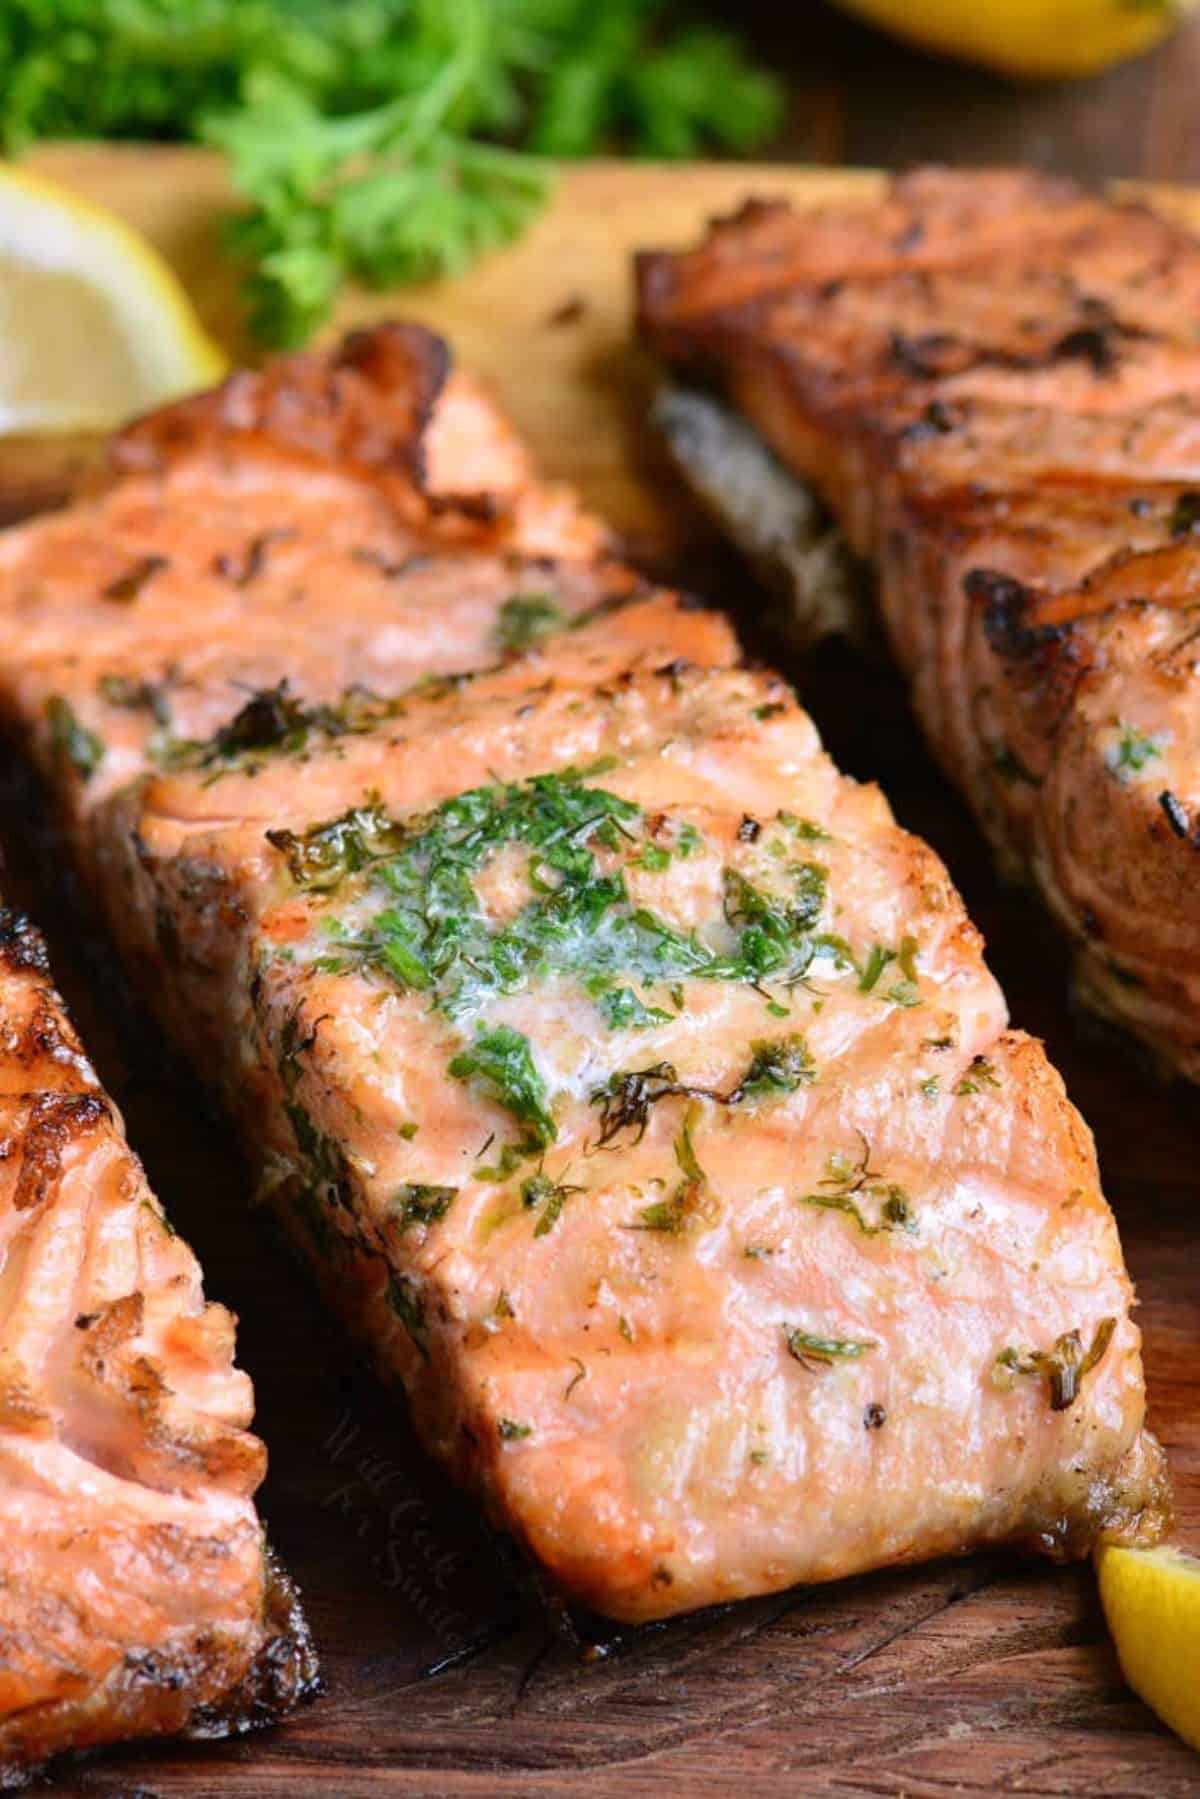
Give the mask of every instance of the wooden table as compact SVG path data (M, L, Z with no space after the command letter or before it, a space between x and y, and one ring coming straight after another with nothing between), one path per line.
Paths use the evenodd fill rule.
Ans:
M126 1752L73 1769L60 1790L110 1799L301 1799L320 1791L346 1799L598 1799L906 1795L1200 1795L1200 1765L1122 1686L1087 1568L1064 1571L996 1556L800 1591L616 1639L579 1620L607 1653L585 1655L522 1598L501 1553L414 1448L395 1403L357 1374L351 1354L248 1215L242 1175L225 1126L203 1114L194 1084L170 1074L157 1044L123 1014L92 936L79 930L52 877L35 880L26 798L10 771L0 810L13 864L5 880L46 922L61 978L171 1215L200 1251L211 1290L241 1313L240 1356L255 1378L272 1468L262 1500L275 1542L303 1585L328 1678L328 1696L284 1728L231 1745ZM489 375L548 465L576 480L653 562L687 566L694 584L729 599L751 648L785 663L844 769L882 780L902 821L925 834L947 859L984 933L1017 1022L1043 1035L1099 1138L1104 1174L1142 1297L1155 1424L1173 1453L1183 1535L1200 1548L1200 1307L1195 1290L1198 1095L1149 1085L1126 1044L1101 1041L1069 1016L1062 948L1031 899L998 885L974 825L924 753L894 673L831 647L798 666L774 637L764 603L684 503L640 423L651 373L627 343L626 253L635 242L687 240L705 214L750 188L801 194L860 178L785 170L594 168L575 173L530 236L459 283L404 296L405 309L445 326L466 359ZM202 153L59 150L43 166L117 205L156 237L187 277L215 329L237 342L232 276L215 247L224 191L218 166ZM0 495L26 502L47 471L14 451L0 457ZM385 301L350 298L342 322L380 314ZM578 294L586 304L559 323L563 302Z
M1200 182L1200 126L1196 106L1200 87L1200 13L1163 44L1138 60L1086 82L1023 85L956 63L921 54L815 0L792 6L777 0L727 0L723 10L748 25L753 41L788 83L788 122L772 152L782 159L811 163L893 167L920 161L1030 163L1085 178L1124 177L1151 181ZM969 9L976 0L957 0Z

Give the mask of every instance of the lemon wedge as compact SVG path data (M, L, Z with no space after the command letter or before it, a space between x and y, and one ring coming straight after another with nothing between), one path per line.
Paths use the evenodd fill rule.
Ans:
M120 218L63 187L17 166L0 163L0 433L105 430L148 408L212 383L225 371L224 357L202 328L180 283L163 259Z
M1096 1560L1102 1604L1124 1676L1131 1687L1172 1730L1195 1749L1200 1750L1200 1560L1169 1547L1140 1549L1106 1545L1097 1552Z
M847 9L928 49L978 62L1008 74L1036 80L1088 75L1142 52L1160 39L1196 4L1196 0L838 0Z

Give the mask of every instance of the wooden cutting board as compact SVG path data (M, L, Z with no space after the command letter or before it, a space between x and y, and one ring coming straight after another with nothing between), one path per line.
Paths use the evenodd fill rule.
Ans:
M469 1507L446 1489L415 1448L396 1403L357 1374L350 1353L247 1211L243 1175L224 1126L199 1114L196 1096L120 1003L101 950L75 927L47 859L34 853L28 795L9 769L0 814L13 886L47 924L60 975L160 1193L204 1260L210 1289L242 1314L241 1357L254 1376L272 1467L263 1502L275 1542L303 1585L328 1677L328 1695L286 1727L231 1745L126 1752L72 1768L58 1790L127 1799L240 1795L247 1799L510 1796L758 1795L857 1796L1200 1794L1200 1764L1122 1687L1088 1573L988 1557L783 1595L620 1638L577 1620L589 1654L532 1608ZM339 326L402 310L445 331L464 360L488 377L548 468L568 478L625 533L635 553L728 598L751 648L786 666L843 768L882 780L902 821L927 836L947 860L988 940L1016 1022L1044 1036L1098 1137L1104 1173L1141 1295L1154 1423L1173 1454L1182 1538L1200 1549L1200 1300L1194 1275L1200 1099L1150 1084L1128 1045L1103 1039L1070 1014L1062 948L1030 899L998 885L973 824L924 754L894 674L829 647L799 666L773 632L768 608L679 494L641 424L652 373L629 344L627 258L634 246L687 242L705 219L751 192L809 198L857 189L872 177L832 171L591 165L563 177L555 203L522 241L451 285L346 300ZM214 334L244 356L234 274L219 248L219 219L229 200L218 163L201 151L63 147L37 156L38 166L115 207L150 235L182 273ZM16 511L62 486L62 446L0 445L0 506ZM1200 217L1200 198L1168 194L1163 201Z

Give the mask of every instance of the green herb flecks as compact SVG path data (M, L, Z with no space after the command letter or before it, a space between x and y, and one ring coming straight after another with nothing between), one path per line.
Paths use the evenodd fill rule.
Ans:
M600 1106L600 1130L595 1147L606 1147L621 1131L632 1130L635 1144L644 1136L652 1106L667 1097L693 1094L696 1090L680 1082L674 1064L662 1062L643 1069L616 1071L590 1095L591 1103Z
M568 771L508 785L474 789L406 822L395 822L370 803L300 836L281 830L268 835L285 854L294 880L310 890L333 891L345 876L369 865L369 891L385 902L368 923L338 941L325 966L375 968L404 986L430 992L432 1003L452 1018L477 1010L496 996L516 992L530 979L573 975L592 993L611 1028L639 1028L666 1018L632 989L618 989L619 976L676 987L682 977L787 987L803 980L819 958L841 967L855 965L847 944L816 928L825 901L826 871L811 863L784 870L785 892L770 895L732 867L724 872L724 917L733 942L716 942L676 927L628 895L623 864L646 854L640 808ZM502 925L487 918L474 879L488 858L514 845L528 849L529 901ZM764 989L764 997L775 1012L786 1010ZM682 830L671 853L685 854Z
M520 1186L523 1207L539 1213L533 1234L536 1238L544 1236L554 1229L568 1198L584 1190L580 1185L556 1181L540 1169L524 1180Z
M825 1176L818 1184L818 1190L798 1196L798 1203L815 1208L839 1212L852 1219L862 1235L872 1237L898 1228L913 1233L917 1228L916 1216L910 1197L902 1186L884 1179L870 1167L870 1148L864 1136L861 1156L855 1163L837 1151L827 1159ZM874 1222L862 1209L865 1201L873 1202Z
M535 1064L528 1038L505 1024L478 1032L472 1045L451 1058L447 1070L454 1079L479 1081L522 1127L521 1153L534 1153L550 1144L557 1135L556 1125L548 1110L545 1084Z
M641 1208L635 1222L628 1228L643 1231L680 1235L710 1221L712 1208L707 1177L697 1158L692 1138L695 1113L688 1113L675 1140L674 1153L682 1177L668 1198Z
M350 809L339 818L297 834L285 829L267 831L267 840L285 856L293 881L309 891L328 892L337 887L347 876L399 849L405 840L403 830L390 819L377 799L370 796L364 804Z
M792 1035L777 1041L755 1041L748 1070L728 1092L681 1081L674 1065L665 1061L640 1069L615 1071L602 1085L591 1091L590 1102L600 1107L600 1129L595 1147L605 1147L624 1130L633 1131L633 1142L639 1142L647 1129L651 1107L670 1096L703 1099L725 1106L735 1106L752 1097L776 1093L790 1093L816 1079L816 1071L803 1036Z
M426 1339L426 1321L424 1303L414 1282L407 1277L388 1271L387 1300L392 1310L399 1319L423 1359L429 1360Z
M1119 782L1126 784L1139 774L1152 762L1161 757L1167 742L1166 734L1145 734L1123 721L1116 721L1117 741L1105 752L1105 765Z
M902 1007L909 1007L920 1004L919 981L915 960L918 947L916 940L910 936L905 936L897 950L876 943L859 971L859 992L870 993L875 991L885 970L894 963L900 968L901 978L888 986L880 996L890 1003Z
M168 730L173 719L168 695L173 682L170 676L158 681L147 680L114 673L100 675L97 684L97 690L106 703L115 708L130 711L146 711L161 730Z
M774 1093L789 1094L816 1080L816 1069L803 1036L792 1034L775 1041L754 1041L751 1045L752 1057L745 1074L725 1098L725 1104L737 1104L746 1098Z
M337 703L307 704L293 695L286 678L274 687L254 693L233 717L206 740L164 738L155 753L155 760L173 770L195 769L208 771L213 779L231 771L254 772L266 758L295 756L306 750L314 737L332 740L368 732L403 709L403 699L384 699L362 686L349 686Z
M547 594L512 595L499 609L496 628L496 641L503 651L514 653L528 650L563 628L567 620L562 610Z
M46 700L44 709L50 735L51 748L57 761L70 767L86 782L94 774L104 759L105 747L102 739L83 725L68 701L63 696L53 695Z
M629 860L633 865L647 872L656 873L663 871L670 866L671 852L660 844L647 840L634 851Z
M996 1368L1003 1375L1044 1377L1052 1411L1068 1410L1077 1398L1084 1378L1103 1358L1115 1331L1117 1320L1108 1316L1098 1323L1089 1348L1084 1352L1080 1330L1076 1329L1059 1335L1051 1351L1020 1351L1010 1346L1001 1351L996 1360Z
M783 1328L786 1345L790 1355L809 1370L831 1366L840 1361L856 1360L879 1345L871 1340L838 1339L812 1332L802 1328L785 1324Z
M396 1194L393 1203L393 1213L398 1229L402 1234L416 1227L429 1227L443 1219L459 1190L452 1186L406 1183Z
M497 1430L502 1441L511 1442L526 1439L532 1434L532 1427L528 1424L505 1417L498 1419Z
M976 1055L954 1089L955 1095L959 1097L983 1094L987 1091L1000 1088L1002 1083L992 1063L984 1056Z
M670 1022L675 1015L655 1006L647 1005L633 989L612 984L611 977L597 976L588 981L587 986L607 1027L611 1030L642 1030Z

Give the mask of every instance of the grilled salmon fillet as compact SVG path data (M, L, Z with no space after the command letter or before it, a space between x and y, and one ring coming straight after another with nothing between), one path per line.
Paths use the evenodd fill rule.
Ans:
M852 551L876 564L881 613L934 750L965 791L1006 867L1029 870L1074 944L1083 996L1140 1036L1167 1068L1200 1079L1200 930L1194 864L1200 849L1200 757L1193 608L1200 580L1200 354L1194 336L1200 296L1200 241L1141 204L1110 202L1033 173L925 171L896 180L874 199L807 211L757 202L714 226L697 249L641 257L638 274L641 333L672 369L715 390L753 425L775 456L760 480L778 484L785 469L812 486L838 519ZM701 399L671 403L684 462L729 453L718 415Z
M222 1307L204 1301L198 1263L163 1215L50 982L43 943L24 917L0 907L0 1522L0 1785L13 1786L55 1753L151 1735L220 1736L278 1716L312 1685L315 1671L298 1604L266 1548L252 1498L266 1467L263 1447L251 1433L250 1379L233 1366L234 1321Z
M83 861L138 982L239 1118L272 1205L337 1311L406 1393L423 1440L570 1598L627 1621L992 1542L1080 1555L1101 1535L1153 1536L1167 1504L1161 1452L1144 1430L1144 1385L1130 1288L1087 1131L1037 1043L1011 1030L976 934L937 857L896 826L880 793L839 776L785 683L742 666L726 623L612 563L599 528L517 462L505 428L423 332L391 326L325 358L297 358L145 424L106 494L7 539L0 578L2 700L56 789ZM322 500L321 527L228 594L210 572L231 552L225 494L255 494L257 532L299 529ZM122 678L156 690L180 667L163 721L104 692L91 624L121 633ZM142 567L157 543L176 601L142 583L110 627L113 566ZM255 645L257 693L239 688L245 652L231 607ZM50 653L70 613L87 657ZM116 565L111 519L127 521Z

